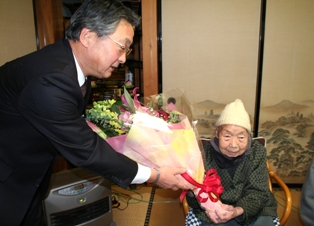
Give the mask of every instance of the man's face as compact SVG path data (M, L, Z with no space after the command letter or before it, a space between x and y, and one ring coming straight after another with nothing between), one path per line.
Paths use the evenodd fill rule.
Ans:
M125 21L126 20L121 20L115 32L107 36L97 37L96 33L92 32L89 39L89 43L88 48L85 52L84 56L83 70L85 75L91 75L98 78L106 78L110 77L114 69L118 67L122 63L126 62L126 51L122 51L121 45L125 46L125 50L129 49L133 41L134 31L132 25Z
M219 148L221 152L225 155L229 157L236 157L241 155L246 151L248 144L249 135L246 129L242 127L234 125L223 125L216 130L216 136L218 137L219 141Z

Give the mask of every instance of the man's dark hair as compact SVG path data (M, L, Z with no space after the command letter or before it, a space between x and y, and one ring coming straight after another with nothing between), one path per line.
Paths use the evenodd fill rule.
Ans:
M105 36L114 33L121 19L123 19L130 23L135 29L140 23L140 17L133 11L122 3L118 1L114 0L85 0L82 5L78 8L71 18L66 32L66 38L75 41L79 40L80 33L83 28L87 28L96 33L98 37Z

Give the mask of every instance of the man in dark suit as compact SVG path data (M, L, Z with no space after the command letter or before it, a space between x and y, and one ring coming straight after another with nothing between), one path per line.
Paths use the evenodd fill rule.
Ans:
M130 46L133 40L134 29L139 23L139 17L118 1L94 0L85 0L83 4L72 17L66 33L66 38L35 52L7 63L0 67L0 198L1 202L0 225L12 226L23 225L44 225L41 207L42 196L46 193L55 160L61 155L74 165L89 170L102 176L125 188L133 183L154 182L162 188L185 189L190 189L177 179L176 175L184 173L186 169L169 167L156 170L143 166L116 152L90 129L82 116L86 106L90 91L90 85L86 77L106 78L110 76L113 70L126 61L126 57L130 52ZM87 93L84 99L80 87L87 82Z

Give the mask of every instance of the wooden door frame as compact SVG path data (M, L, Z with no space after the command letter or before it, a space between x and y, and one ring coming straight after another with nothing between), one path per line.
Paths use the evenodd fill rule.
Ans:
M157 22L157 0L142 0L142 37L143 59L143 93L144 97L153 95L158 94L158 45Z
M47 45L51 44L64 37L64 31L62 11L62 4L61 0L60 1L52 0L33 0L33 4L35 23L37 49L40 49Z

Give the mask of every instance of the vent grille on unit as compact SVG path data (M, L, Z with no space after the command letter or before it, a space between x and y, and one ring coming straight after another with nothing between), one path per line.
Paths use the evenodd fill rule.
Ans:
M110 211L109 196L105 197L105 198L90 204L84 206L69 210L52 214L50 215L51 223L52 226L68 226L81 224L94 219Z

